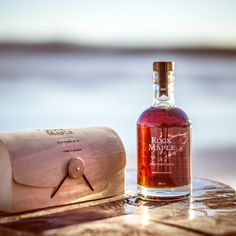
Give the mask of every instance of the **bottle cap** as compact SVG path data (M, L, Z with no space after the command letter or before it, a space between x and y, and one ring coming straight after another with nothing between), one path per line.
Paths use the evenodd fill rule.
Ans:
M174 62L172 61L157 61L159 62L154 62L153 65L153 71L162 72L166 72L175 70L174 69Z
M157 62L154 62L153 65L153 83L159 85L159 94L160 98L162 95L168 96L169 89L168 87L169 83L173 82L174 80L174 78L173 73L171 73L174 69L174 62L170 61L161 61Z

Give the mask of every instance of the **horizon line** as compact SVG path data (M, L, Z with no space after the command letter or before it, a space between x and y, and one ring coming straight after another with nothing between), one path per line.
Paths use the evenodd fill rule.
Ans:
M57 52L76 52L74 53L83 52L104 52L104 51L108 52L139 53L166 52L185 53L208 54L221 54L236 55L236 47L226 47L206 45L176 46L177 45L167 46L152 46L154 45L146 46L140 46L135 45L133 46L129 46L119 45L121 46L113 45L108 45L77 43L73 42L61 41L52 41L34 42L12 41L0 41L0 51L16 50L21 51L28 51Z

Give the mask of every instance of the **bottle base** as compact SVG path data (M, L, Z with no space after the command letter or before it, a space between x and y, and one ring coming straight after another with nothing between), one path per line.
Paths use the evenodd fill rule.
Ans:
M184 199L189 197L191 193L191 184L190 184L179 187L171 188L156 188L146 187L138 185L138 188L137 193L140 198L144 200L156 201L165 200L179 200Z

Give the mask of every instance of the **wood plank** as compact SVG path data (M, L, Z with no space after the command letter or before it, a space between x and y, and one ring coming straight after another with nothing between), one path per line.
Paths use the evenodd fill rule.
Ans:
M152 202L144 201L138 198L135 193L136 183L135 178L137 174L133 171L127 171L127 194L119 197L104 199L97 201L74 204L55 208L51 208L44 210L12 215L4 213L0 213L0 235L84 235L138 235L206 235L236 235L236 206L235 191L229 186L210 180L197 178L193 179L193 192L191 198L179 201L168 201Z

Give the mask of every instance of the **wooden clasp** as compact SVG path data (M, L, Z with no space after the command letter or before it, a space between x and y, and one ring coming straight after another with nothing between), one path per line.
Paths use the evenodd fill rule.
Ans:
M73 158L70 162L68 168L68 173L69 177L73 179L77 179L83 176L84 175L84 171L85 167L83 160L82 160L79 158Z

